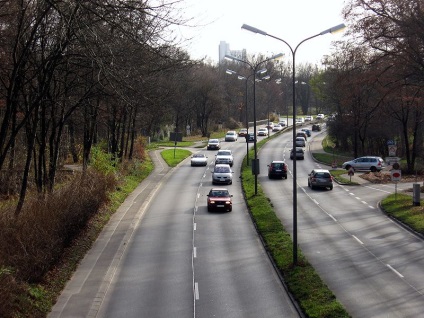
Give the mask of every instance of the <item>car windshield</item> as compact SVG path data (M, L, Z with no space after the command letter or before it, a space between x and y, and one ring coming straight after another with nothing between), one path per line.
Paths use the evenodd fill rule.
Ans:
M216 139L212 140L210 140L209 143L216 143L220 142Z
M273 163L272 166L276 169L283 169L284 167L284 163Z
M229 192L226 190L215 190L211 191L211 192L209 196L212 197L227 197L229 196Z
M216 154L219 155L227 156L231 155L231 152L227 151L220 151Z
M315 175L315 177L320 178L329 178L331 177L329 173L325 172L317 172Z
M215 172L220 173L226 173L230 172L230 169L228 167L224 167L220 166L219 167L215 167Z
M195 154L194 153L193 158L202 158L205 156L202 154Z

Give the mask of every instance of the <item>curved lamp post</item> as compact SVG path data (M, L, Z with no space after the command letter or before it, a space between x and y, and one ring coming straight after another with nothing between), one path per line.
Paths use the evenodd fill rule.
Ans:
M251 68L252 72L253 80L253 111L254 133L254 160L252 164L252 170L255 176L255 195L257 195L257 176L259 172L259 163L257 157L257 151L256 128L256 95L255 90L256 86L256 75L265 73L267 69L259 69L260 65L268 61L282 57L284 54L280 53L278 54L254 64L249 62L229 55L225 55L225 58L230 60L237 61L243 63L247 65Z
M296 150L296 124L295 83L295 58L297 50L301 44L309 40L322 35L329 33L334 33L342 30L345 28L345 24L340 24L336 26L323 31L319 33L309 37L303 40L293 49L288 42L278 37L271 35L264 31L248 25L243 24L241 28L261 35L268 36L283 42L288 46L292 54L293 62L292 69L293 103L293 149ZM298 256L297 249L297 177L296 160L296 156L293 156L293 261L294 265L297 265Z

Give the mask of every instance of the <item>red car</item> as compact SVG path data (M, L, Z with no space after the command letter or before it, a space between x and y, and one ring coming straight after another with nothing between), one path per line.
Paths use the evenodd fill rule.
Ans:
M209 212L214 211L220 211L220 210L232 212L232 196L226 188L212 188L207 196L207 207Z

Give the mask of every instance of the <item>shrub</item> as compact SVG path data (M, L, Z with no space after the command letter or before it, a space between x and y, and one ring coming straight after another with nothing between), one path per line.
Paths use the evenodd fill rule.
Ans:
M104 176L93 171L88 171L86 175L77 178L72 182L42 199L34 198L28 200L19 216L15 219L12 208L6 211L2 211L0 221L0 243L0 265L7 266L13 268L18 278L27 282L39 282L43 276L60 257L64 250L86 225L89 220L107 200L107 194L116 184L116 180L111 176Z

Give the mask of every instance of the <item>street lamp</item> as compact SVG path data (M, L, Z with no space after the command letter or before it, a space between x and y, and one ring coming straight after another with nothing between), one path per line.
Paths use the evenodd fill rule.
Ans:
M296 120L295 87L295 57L297 50L301 44L309 40L324 34L331 33L335 33L344 29L346 24L340 24L336 26L323 31L307 38L298 43L296 47L293 49L288 42L278 37L271 35L264 31L248 25L243 24L241 28L246 30L266 36L268 36L283 42L288 46L292 54L293 63L292 68L293 109L293 149L295 152L296 146ZM297 177L296 160L296 156L293 156L293 262L296 266L298 259L297 246Z
M246 164L248 167L249 163L249 144L248 146L249 138L249 132L248 113L248 88L247 84L249 79L253 74L252 74L247 77L247 78L241 75L238 75L238 80L245 80L245 109L246 115L245 113L246 125L247 132L246 141ZM237 74L237 72L229 69L227 69L226 72L228 74L233 75Z
M269 131L270 130L269 109L269 103L267 103L267 129L268 131L267 138L271 137L270 136ZM272 77L269 75L267 75L261 78L257 78L256 80L257 82L261 82L265 80L268 80Z
M258 184L257 177L259 173L259 162L257 158L257 154L256 121L256 75L265 73L267 69L258 69L260 65L268 61L282 57L284 54L280 53L267 59L257 62L253 64L249 62L226 54L224 58L243 63L247 65L251 68L252 72L251 76L253 76L253 111L254 133L254 159L252 163L252 171L255 177L255 195L257 195Z

